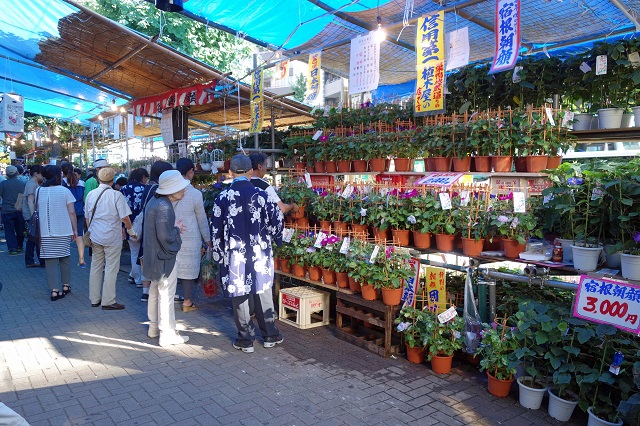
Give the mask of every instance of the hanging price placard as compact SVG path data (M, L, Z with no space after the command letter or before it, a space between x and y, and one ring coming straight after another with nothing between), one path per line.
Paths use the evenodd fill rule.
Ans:
M308 187L311 188L312 188L312 184L310 175L309 173L305 173L304 178L305 176L305 181Z
M283 231L283 237L282 237L284 242L288 243L290 242L295 231L294 229L289 228L285 228Z
M449 194L447 193L439 193L439 197L442 209L443 210L451 210L452 208L451 199Z
M370 262L373 263L375 260L379 252L379 247L377 244L374 248L370 258Z
M347 254L350 246L350 238L348 237L344 237L342 244L340 248L339 252L343 254Z
M513 196L514 212L517 213L524 213L526 212L526 208L525 197L523 192L513 192Z
M438 315L437 314L438 321L442 324L443 324L451 320L457 316L457 311L455 306L451 306L450 308Z
M319 232L317 235L316 241L315 242L314 247L319 248L323 247L322 246L322 242L326 236L327 235L322 232Z
M463 207L467 206L469 203L470 198L469 197L469 191L465 190L460 192L460 205Z
M347 187L346 187L341 195L342 197L346 199L350 197L354 190L354 187L351 185L347 185Z

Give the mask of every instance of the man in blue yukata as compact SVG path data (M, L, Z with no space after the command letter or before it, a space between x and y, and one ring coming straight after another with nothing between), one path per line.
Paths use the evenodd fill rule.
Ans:
M211 237L213 252L213 260L220 263L221 284L225 295L231 298L238 335L232 347L247 353L254 353L255 329L250 314L254 313L262 335L264 348L271 348L283 342L283 338L276 326L272 291L274 272L272 244L281 245L284 217L278 205L270 199L266 192L254 186L250 181L252 170L251 160L246 155L238 154L231 159L230 170L234 179L230 187L219 194L214 203L211 226Z

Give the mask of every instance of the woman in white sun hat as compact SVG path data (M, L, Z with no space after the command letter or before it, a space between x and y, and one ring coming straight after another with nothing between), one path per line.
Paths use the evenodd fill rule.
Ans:
M143 253L142 271L144 276L151 280L148 303L148 315L150 323L148 332L148 336L152 338L159 336L159 344L163 347L184 343L188 341L188 336L179 335L176 328L174 302L177 280L176 256L180 249L182 243L180 235L183 230L175 226L175 215L172 203L184 198L185 188L189 185L189 181L183 178L180 172L176 170L169 170L160 174L159 185L152 199L148 202L144 212Z

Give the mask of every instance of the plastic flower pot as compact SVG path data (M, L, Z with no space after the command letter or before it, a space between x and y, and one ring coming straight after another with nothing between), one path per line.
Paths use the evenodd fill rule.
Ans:
M388 306L398 306L401 302L402 295L403 291L403 288L382 288L382 299L384 304Z
M330 285L334 285L336 282L336 275L334 271L329 269L323 268L322 269L322 277L324 284Z
M336 281L339 288L348 288L349 286L349 280L348 273L346 272L337 272L335 273L336 277Z
M593 114L589 113L578 113L574 115L574 123L572 124L573 130L579 131L582 130L590 130Z
M345 235L347 232L347 224L344 222L340 221L337 221L333 222L333 228L335 233L339 236Z
M290 274L292 270L292 267L289 260L287 259L283 259L281 262L281 269L283 273L288 273Z
M511 156L499 156L495 155L491 156L492 168L494 172L511 172L512 167L512 163L513 157Z
M362 297L363 299L372 301L373 300L377 300L378 296L378 293L374 286L369 284L362 284L361 287L361 291Z
M515 239L507 239L503 238L503 246L505 257L512 259L518 258L520 253L524 252L526 249L526 244L521 244Z
M369 163L365 160L353 160L352 163L352 168L353 172L357 172L361 173L367 171L367 163Z
M325 173L325 162L323 161L316 161L314 164L314 172L317 173Z
M446 252L450 252L454 250L454 245L455 235L443 234L436 234L436 246L439 251Z
M349 160L339 160L341 161L337 161L337 171L343 173L347 173L351 171L351 161Z
M381 173L386 171L386 159L384 158L375 158L377 159L373 159L369 160L369 167L371 172Z
M480 255L483 250L484 243L484 239L476 240L472 238L462 238L463 252L464 255L472 257L476 257Z
M326 233L330 233L331 231L331 221L327 220L320 220L319 222L321 230Z
M563 239L557 238L557 240L561 243L563 250L563 263L573 263L573 251L571 247L572 243L573 245L573 240L569 239Z
M522 383L523 380L528 380L531 378L528 376L523 376L516 379L519 387L519 402L524 408L533 409L539 409L541 405L544 396L547 391L547 387L540 388L536 388L530 387Z
M389 240L389 229L381 230L377 227L373 227L373 235L376 242L382 242L386 240Z
M605 245L604 247L604 251L606 255L606 264L608 268L616 269L620 268L621 264L620 252L618 251L610 253L610 248L611 250L612 245Z
M549 399L548 414L555 419L563 422L568 421L571 417L574 410L578 403L578 401L572 401L563 399L557 396L548 388Z
M622 276L627 279L636 280L640 280L640 255L635 255L620 253L620 259Z
M434 157L429 159L431 161L433 169L437 172L448 172L451 170L452 160L451 158L445 157Z
M304 278L306 275L306 267L298 264L294 264L293 267L293 274L297 277Z
M328 173L337 173L337 163L334 161L325 161L325 172Z
M349 289L355 293L360 293L361 291L361 286L354 278L350 277L348 278L349 282Z
M422 347L412 347L414 348L409 347L408 343L405 343L406 347L407 356L407 360L413 363L422 364L425 360L426 348Z
M537 173L547 168L548 155L532 155L526 157L526 162L527 172Z
M412 171L412 163L411 159L407 158L395 158L394 161L395 167L395 171L398 172L408 172Z
M409 245L409 237L410 231L408 230L403 230L393 229L392 231L393 241L396 245L405 247Z
M434 355L431 359L431 363L432 371L437 374L449 374L452 367L452 363L453 355L449 356Z
M322 276L322 272L321 268L317 266L313 266L308 268L309 275L309 279L315 281L320 281Z
M573 254L573 258L574 268L581 271L595 271L597 268L600 255L603 249L602 247L586 247L571 245L572 250Z
M471 159L470 155L465 157L461 158L454 157L452 160L452 167L454 172L469 172L471 165Z
M593 407L589 407L587 411L589 416L588 422L587 426L622 426L624 421L620 419L616 422L611 422L604 420L597 416L593 413Z
M476 156L472 158L474 159L475 170L477 172L490 172L491 170L491 157L489 156Z
M305 217L305 206L303 205L299 205L298 208L299 210L296 212L291 211L291 216L295 219L297 219Z
M488 381L488 389L489 393L497 397L503 398L508 396L512 384L514 380L513 377L508 380L502 380L498 379L493 376L487 371Z
M606 108L598 110L598 129L605 129L620 128L624 111L624 109L620 108Z
M416 248L425 249L429 249L431 246L431 233L421 233L417 231L413 230L413 239L414 245Z
M562 161L562 157L560 156L549 156L548 158L547 165L546 169L556 169L558 168Z

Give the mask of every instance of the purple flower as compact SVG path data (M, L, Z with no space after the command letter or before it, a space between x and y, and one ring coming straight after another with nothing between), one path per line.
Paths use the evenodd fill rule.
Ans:
M497 217L497 220L501 223L507 223L509 220L509 218L503 215L501 215Z
M507 195L503 196L499 196L498 199L501 201L509 200L513 199L513 193L511 192Z
M387 259L390 259L395 250L393 246L388 246L385 250L385 255Z
M412 215L411 215L407 217L407 221L412 224L415 224L417 222L416 218Z
M402 332L406 330L412 324L408 322L403 322L398 324L397 329L398 332Z
M306 250L307 253L312 253L316 251L315 247L308 247Z
M640 231L633 233L633 238L636 243L640 243Z
M518 225L519 223L519 221L517 217L514 217L512 222L511 223L510 227L515 229Z
M324 135L320 136L319 140L322 142L324 142L328 140L328 136Z

